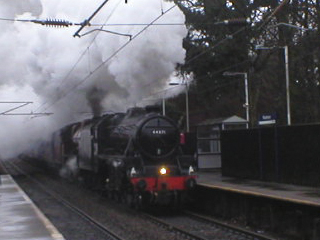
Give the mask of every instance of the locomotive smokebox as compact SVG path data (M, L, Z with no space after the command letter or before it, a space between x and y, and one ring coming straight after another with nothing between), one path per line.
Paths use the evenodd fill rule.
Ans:
M179 131L176 125L170 119L163 116L158 115L154 115L149 118L145 119L139 126L134 139L137 146L140 150L142 154L148 157L153 158L165 158L170 156L176 151L179 146L180 141L179 136Z

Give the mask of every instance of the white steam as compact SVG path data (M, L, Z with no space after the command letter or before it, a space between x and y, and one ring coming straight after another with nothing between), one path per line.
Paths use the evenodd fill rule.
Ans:
M145 99L166 88L177 63L184 63L185 51L182 46L182 41L187 32L185 25L157 25L148 27L142 31L147 25L135 25L150 23L161 16L155 23L184 23L185 19L183 14L177 6L160 16L174 5L172 1L140 0L129 0L127 5L124 0L110 0L90 23L123 24L129 25L109 25L102 29L132 35L133 41L126 36L115 35L101 31L95 31L80 38L74 38L73 34L78 30L79 26L64 28L48 27L33 23L0 20L0 54L1 58L0 69L0 101L33 101L34 105L29 105L13 112L50 112L55 113L49 117L29 118L18 116L6 116L0 115L0 156L6 157L21 152L40 137L47 138L52 131L68 123L92 116L92 108L90 102L95 104L93 108L98 115L100 111L123 111L140 103ZM71 22L78 23L82 22L90 16L103 1L99 0L57 0L53 1L41 0L30 0L16 1L0 0L0 19L64 19ZM0 111L3 112L16 104L0 104ZM83 29L80 34L99 28L92 26Z
M64 178L72 180L73 179L78 175L78 170L77 161L76 157L72 157L68 159L66 163L59 171L59 175Z

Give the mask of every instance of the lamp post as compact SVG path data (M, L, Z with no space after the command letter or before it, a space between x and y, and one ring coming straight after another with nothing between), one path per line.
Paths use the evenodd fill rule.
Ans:
M291 119L290 94L290 89L289 72L289 64L288 51L288 47L287 45L282 47L269 47L259 46L260 45L256 46L256 50L265 50L277 48L281 48L284 49L285 61L285 66L286 84L286 93L287 111L287 124L290 125L291 125Z
M291 125L291 118L290 99L290 95L289 76L289 66L288 51L288 47L287 45L282 47L276 47L279 48L283 48L284 50L285 60L286 84L286 90L287 108L287 124L290 125ZM274 28L280 26L284 26L286 27L298 29L302 31L316 31L316 29L300 27L295 25L283 22L281 22L273 26L268 27L270 28ZM275 47L266 47L257 45L259 46L256 46L257 51L259 49L272 49Z
M225 72L224 71L223 76L235 76L242 75L244 76L245 88L245 102L244 106L246 110L246 119L249 125L250 118L249 113L249 98L248 81L248 76L247 72Z
M189 82L185 81L181 83L170 82L169 85L185 85L185 89L186 101L185 99L186 103L186 132L189 132L190 128L189 130L189 103L188 90L189 86L188 88L188 83Z

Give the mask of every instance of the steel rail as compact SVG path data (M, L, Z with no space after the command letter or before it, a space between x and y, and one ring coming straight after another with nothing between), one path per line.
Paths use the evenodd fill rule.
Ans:
M179 233L188 238L186 239L201 240L207 240L207 239L196 235L187 231L182 229L182 228L177 227L164 221L151 215L144 213L141 214L141 215L148 220L153 222L162 226L168 230L170 231L174 231Z
M43 184L22 170L22 169L12 162L6 161L15 171L20 173L24 175L39 186L46 193L72 211L77 214L84 219L89 222L99 230L106 235L116 240L123 240L125 239L121 237L109 229L107 228L102 224L94 219L86 213L71 203L55 193L54 192L47 189L44 184ZM9 171L7 166L4 165L6 164L2 164L4 168L4 169L9 175ZM2 163L4 163L3 160Z
M233 231L242 233L248 236L252 236L254 239L265 240L276 240L276 238L274 238L257 233L240 227L230 224L225 223L221 221L196 213L186 210L184 210L183 213L184 214L190 217L199 219L199 220L215 225L228 229L232 229Z

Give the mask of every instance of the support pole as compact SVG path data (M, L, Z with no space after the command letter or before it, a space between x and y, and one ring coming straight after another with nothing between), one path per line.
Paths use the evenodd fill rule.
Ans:
M286 90L287 108L287 124L290 125L291 125L291 117L290 100L290 91L289 74L289 66L288 49L288 45L284 46L285 57L285 61L286 79Z

